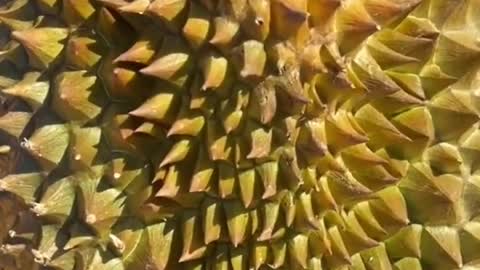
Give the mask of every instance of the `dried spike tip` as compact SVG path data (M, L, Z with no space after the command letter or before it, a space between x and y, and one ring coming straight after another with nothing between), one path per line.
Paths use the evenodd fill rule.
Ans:
M211 26L210 21L210 16L207 10L206 10L200 5L195 2L191 2L189 8L189 12L187 20L183 28L183 34L191 46L195 49L197 49L203 46L207 40L209 35Z
M12 193L22 199L25 203L30 204L36 202L37 193L41 184L42 184L44 180L42 175L39 173L26 173L24 174L11 174L6 176L0 180L0 191L4 191Z
M145 236L144 224L135 218L124 218L117 223L112 229L112 231L109 236L112 241L111 242L115 248L114 252L121 255L123 264L126 267L142 267L144 263L142 260L138 260L138 257L146 255L147 239Z
M105 105L105 97L102 96L102 89L98 88L96 84L96 77L87 75L87 71L72 71L60 73L55 79L55 85L52 100L52 107L57 114L64 119L80 123L85 123L95 118L100 114L101 110Z
M48 69L60 55L64 48L63 41L68 37L69 33L68 29L64 28L44 27L42 28L34 28L21 31L16 31L12 32L12 37L16 40L21 43L26 50L29 56L29 63L34 67L40 69Z
M23 100L36 112L40 107L44 105L46 99L49 92L49 88L50 86L48 81L40 81L41 74L37 72L29 72L24 75L23 79L12 86L8 88L2 90L3 93L13 96L17 97Z
M41 239L37 247L31 250L34 257L35 262L45 266L50 262L56 252L60 251L67 240L67 236L65 234L61 229L60 225L43 225L41 228Z
M59 165L64 156L70 141L69 131L66 125L62 124L52 124L43 126L35 130L29 139L25 139L20 145L32 155L39 164L43 170L49 173Z

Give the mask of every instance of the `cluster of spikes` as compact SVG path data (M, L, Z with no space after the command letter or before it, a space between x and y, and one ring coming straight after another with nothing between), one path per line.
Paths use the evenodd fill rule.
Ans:
M480 1L473 0L0 0L0 270L273 270L421 270L480 269Z

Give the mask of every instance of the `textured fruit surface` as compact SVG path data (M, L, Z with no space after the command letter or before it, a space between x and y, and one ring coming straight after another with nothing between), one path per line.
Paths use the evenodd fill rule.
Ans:
M177 269L214 270L322 270L421 270L480 269L480 1L471 0L0 0L0 270L173 270Z

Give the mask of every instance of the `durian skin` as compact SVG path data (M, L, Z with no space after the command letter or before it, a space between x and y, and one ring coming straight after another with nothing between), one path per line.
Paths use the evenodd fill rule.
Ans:
M275 269L390 270L424 270L476 269L480 267L480 88L479 1L415 0L0 0L0 270L134 270L217 269L226 270Z

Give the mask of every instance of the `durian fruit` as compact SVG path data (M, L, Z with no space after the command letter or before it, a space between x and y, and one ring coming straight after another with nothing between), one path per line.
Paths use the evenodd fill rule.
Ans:
M0 0L0 270L174 270L179 269L214 270L298 270L421 270L480 269L480 1L471 0L50 0Z

